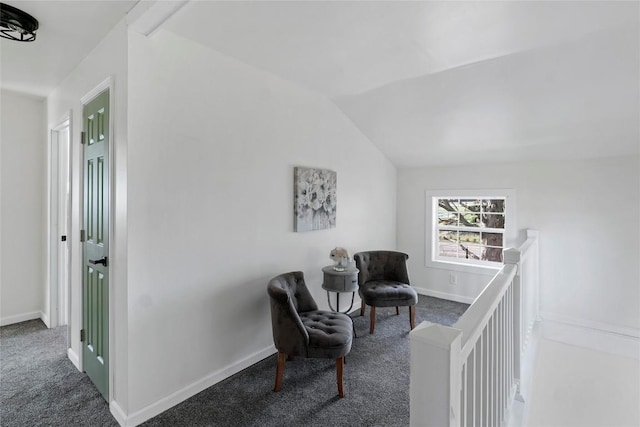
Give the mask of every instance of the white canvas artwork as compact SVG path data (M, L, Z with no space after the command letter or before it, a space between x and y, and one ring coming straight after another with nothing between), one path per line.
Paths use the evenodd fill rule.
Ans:
M294 204L294 231L301 232L334 228L336 224L336 208L337 202L336 195L337 173L334 171L322 169L299 167L294 167L294 193L295 197Z

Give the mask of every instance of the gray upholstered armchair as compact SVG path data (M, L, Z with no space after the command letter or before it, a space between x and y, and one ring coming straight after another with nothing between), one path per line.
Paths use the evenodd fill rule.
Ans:
M370 320L370 334L374 333L375 325L376 307L396 307L396 314L399 314L399 306L409 306L409 317L411 330L415 327L415 306L418 300L417 292L410 285L406 262L408 255L400 252L386 251L369 251L356 253L354 259L359 272L358 278L359 292L362 302L360 315L364 316L366 304L371 307Z
M274 391L281 390L284 371L285 361L294 356L299 356L307 358L330 358L336 360L336 366L338 393L340 397L344 397L343 384L343 374L344 358L350 351L352 343L352 319L345 314L319 310L305 283L303 273L298 271L283 274L275 277L268 283L268 293L270 297L273 337L275 345L278 351L278 358Z

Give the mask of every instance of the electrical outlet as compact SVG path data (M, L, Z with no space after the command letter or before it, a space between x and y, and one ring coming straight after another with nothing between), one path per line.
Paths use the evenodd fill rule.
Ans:
M457 284L457 275L453 273L450 273L449 282L453 285Z

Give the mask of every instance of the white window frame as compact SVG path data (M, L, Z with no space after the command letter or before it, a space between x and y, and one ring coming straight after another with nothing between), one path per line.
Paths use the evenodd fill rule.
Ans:
M492 275L504 265L497 263L465 261L447 260L437 257L438 237L436 221L438 205L433 201L439 198L476 198L480 199L505 198L505 211L504 248L512 247L516 239L515 233L516 227L515 207L516 201L515 190L511 189L475 190L458 190L427 190L425 199L426 257L426 267Z

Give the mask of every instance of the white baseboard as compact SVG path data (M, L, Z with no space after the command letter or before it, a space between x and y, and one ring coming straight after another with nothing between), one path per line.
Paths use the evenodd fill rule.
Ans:
M636 338L640 338L640 329L620 326L606 323L574 318L569 316L548 312L541 312L540 315L543 320L553 321L595 330Z
M553 313L542 312L541 316L543 320L542 325L542 337L548 339L595 350L636 359L640 359L640 331L636 329L579 319Z
M110 402L109 406L110 410L111 413L119 424L121 426L125 426L127 421L125 412L122 409L116 401L115 400Z
M471 304L475 299L475 298L442 292L413 286L418 293L419 294L448 300L462 303Z
M4 326L22 322L37 319L42 319L46 326L48 323L44 320L46 316L45 316L43 312L39 311L35 311L33 312L23 313L18 315L8 316L0 318L0 326Z
M277 352L276 348L272 345L249 356L227 367L212 373L201 379L161 399L126 417L124 421L121 425L127 427L134 427L165 411L211 386L231 376Z
M543 320L541 338L548 339L590 349L632 358L640 359L640 331L636 329L573 318L553 313L543 312L541 316Z
M51 328L50 318L45 313L41 312L41 314L40 318L46 326L47 328Z
M79 356L78 355L72 348L68 348L67 350L67 354L69 359L80 372L82 372L82 370L80 366Z

